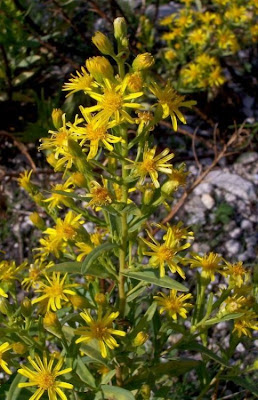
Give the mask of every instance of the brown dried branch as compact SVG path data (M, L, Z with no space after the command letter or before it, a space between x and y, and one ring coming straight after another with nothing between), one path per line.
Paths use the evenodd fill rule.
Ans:
M36 166L29 153L25 145L19 141L11 134L5 131L1 130L0 133L1 136L4 136L10 138L13 142L14 144L21 152L26 157L34 172L37 170Z
M112 19L103 11L101 9L98 5L94 0L89 0L87 1L91 4L92 10L92 11L99 15L101 18L105 19L108 23L112 25L113 23Z
M171 220L177 213L179 210L185 203L188 197L193 191L205 178L208 174L218 163L222 158L227 156L232 153L228 153L228 150L232 144L237 143L240 134L242 130L244 123L243 124L236 132L235 130L235 132L228 141L223 147L221 151L215 156L213 161L196 179L190 187L185 191L180 199L176 204L171 210L167 217L162 220L161 224L165 224ZM155 229L154 234L159 230L160 229Z

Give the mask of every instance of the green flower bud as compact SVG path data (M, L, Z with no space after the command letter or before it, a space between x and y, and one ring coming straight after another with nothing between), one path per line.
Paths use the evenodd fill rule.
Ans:
M112 44L106 35L105 35L101 32L97 31L93 37L92 36L92 41L97 48L98 48L100 52L106 55L114 56L114 49Z
M143 53L145 54L141 54L136 57L133 62L132 65L134 71L138 71L150 68L154 63L155 62L153 56L149 53Z
M53 124L56 129L60 129L63 125L62 118L63 113L61 109L53 109L52 114L52 118Z
M26 318L30 316L31 316L32 310L31 300L29 298L25 297L22 302L21 305L21 311L22 315Z

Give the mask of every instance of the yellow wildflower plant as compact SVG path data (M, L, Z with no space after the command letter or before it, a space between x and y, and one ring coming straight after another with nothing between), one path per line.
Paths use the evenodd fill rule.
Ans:
M94 339L98 341L99 346L102 357L105 358L108 356L107 347L113 350L119 346L113 335L124 336L127 334L124 331L113 329L112 324L114 320L119 316L119 312L108 313L102 317L100 313L95 320L87 310L79 314L85 322L86 322L87 326L79 328L75 330L75 334L82 336L76 340L76 343L86 342L87 343Z
M58 397L63 400L68 400L63 390L64 389L73 389L73 385L69 383L57 380L59 376L67 374L72 371L72 368L61 369L64 363L64 359L60 358L54 366L55 359L53 355L48 358L45 352L42 359L36 354L34 359L29 356L28 360L34 370L24 365L18 370L18 373L27 378L30 382L20 383L18 385L19 388L37 387L37 389L33 395L28 400L38 400L47 392L49 400L56 400Z
M67 295L74 295L77 293L70 289L78 286L74 283L72 284L66 283L67 275L66 273L61 279L61 275L58 271L57 273L53 273L51 278L46 275L45 276L47 283L40 281L38 283L38 287L35 291L35 293L42 293L42 295L32 300L32 304L42 303L47 312L51 310L56 311L62 307L62 302L69 302Z
M161 314L165 312L174 320L177 320L178 315L185 319L187 318L187 315L188 309L193 307L193 305L192 304L187 302L188 299L192 298L192 294L181 295L177 296L177 290L173 289L174 290L170 290L170 292L168 296L161 292L156 296L154 296L154 298L160 308L160 310L159 310Z
M19 181L36 205L32 212L32 228L39 231L25 249L28 261L21 264L11 260L0 259L0 383L4 398L39 400L63 400L112 398L146 400L152 397L173 399L178 386L173 380L175 372L186 380L195 371L194 393L183 393L182 397L211 396L215 385L220 390L220 369L223 365L223 382L229 377L250 372L249 357L241 364L234 349L242 340L252 342L251 331L257 329L255 289L252 266L244 266L238 259L228 261L216 253L189 253L194 237L192 228L185 227L178 217L171 221L166 213L176 206L178 189L187 186L188 174L185 163L176 163L176 140L173 150L159 141L165 119L171 119L174 130L187 119L182 110L189 112L195 102L179 92L182 76L177 82L157 80L154 68L158 61L142 44L139 55L131 53L125 20L119 17L114 23L114 40L99 31L93 38L93 44L103 53L86 59L84 67L73 74L63 88L69 99L69 106L78 106L70 120L59 107L52 112L53 127L40 143L40 150L45 152L53 184L43 188L31 182L31 172L23 173ZM163 22L163 29L170 28L172 50L178 55L172 60L177 66L185 46L190 46L192 57L185 76L191 88L208 88L210 79L219 86L222 72L216 51L206 54L206 46L217 43L218 37L209 31L214 26L224 32L218 21L218 12L205 5L202 19L191 1L186 0L187 7ZM198 29L205 32L212 42L207 41L204 48L190 43L189 32ZM228 28L235 34L234 22ZM232 46L228 45L224 52L232 51ZM225 3L224 9L231 8L231 3ZM221 321L224 330L216 328ZM67 374L65 382L58 377Z

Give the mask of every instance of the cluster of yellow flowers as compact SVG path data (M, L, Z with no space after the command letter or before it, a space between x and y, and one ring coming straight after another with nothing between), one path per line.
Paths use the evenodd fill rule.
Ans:
M180 222L175 225L149 222L152 215L159 207L163 214L167 203L172 201L174 192L186 183L187 173L183 164L176 167L170 163L174 155L169 149L158 150L151 135L161 120L170 117L175 131L178 121L186 123L180 107L191 107L194 103L177 94L171 85L159 86L148 72L155 62L150 53L139 54L130 65L124 64L129 56L125 21L119 17L114 23L117 52L110 40L99 31L93 36L93 42L103 54L111 57L113 64L103 55L86 60L86 65L63 86L69 97L82 90L87 100L93 99L96 104L78 107L82 116L76 115L72 123L66 120L66 115L56 108L52 114L55 130L49 130L50 136L42 139L40 149L46 151L49 164L62 173L62 183L54 184L49 194L43 194L40 187L33 182L32 172L24 172L19 179L20 186L26 190L41 211L31 213L30 219L42 233L31 264L25 263L17 266L14 261L0 261L0 366L7 375L18 369L19 378L13 381L11 391L17 386L32 400L39 400L42 396L51 400L83 399L86 392L106 398L148 399L157 388L155 378L151 389L145 363L151 363L158 371L165 359L153 361L154 343L170 355L166 344L175 323L185 333L186 344L191 334L194 341L198 332L205 346L209 326L226 319L235 321L230 333L235 337L251 336L251 329L257 329L251 275L247 273L241 262L233 264L227 263L217 254L185 255L194 234ZM216 292L217 300L206 303L207 286L218 274L227 278L227 287L220 293ZM198 267L196 292L185 294L188 289L183 283L191 267ZM191 329L185 330L184 321L192 311ZM149 284L171 290L159 292L155 288L150 295ZM166 337L165 342L156 343L157 334ZM153 227L163 233L160 240L155 236ZM154 315L158 325L152 329L150 323ZM157 306L161 315L166 312L167 318L162 319L156 311ZM67 382L58 381L60 375L66 375ZM45 215L53 222L48 226L44 220ZM21 287L28 297L22 298ZM146 313L141 305L147 305Z
M180 8L179 11L165 17L160 21L160 25L169 30L162 34L162 38L167 44L167 48L162 53L162 58L165 62L167 68L171 70L171 75L174 76L179 70L179 75L178 88L192 91L197 90L206 90L223 84L226 80L220 60L224 57L230 56L258 41L258 26L256 18L257 12L257 2L253 0L235 0L231 1L227 0L212 0L196 9L194 1L182 1L184 7Z

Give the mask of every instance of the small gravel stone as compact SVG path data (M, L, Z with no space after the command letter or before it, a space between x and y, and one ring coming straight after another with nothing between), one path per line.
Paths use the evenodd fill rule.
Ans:
M228 203L232 203L236 200L236 196L230 193L226 193L225 195L225 199Z
M230 240L225 243L225 246L227 250L231 255L235 255L239 253L240 249L240 243L238 241L232 240Z
M229 236L234 239L238 238L241 234L241 229L239 228L235 228L233 231L229 232Z
M224 226L223 228L225 232L228 232L233 230L233 228L234 230L236 226L236 222L234 221L230 221L228 224L224 225Z
M245 348L242 343L239 343L236 348L237 351L240 352L244 352L245 350Z
M202 183L195 188L193 192L196 195L201 195L205 193L211 193L212 191L212 184L204 182Z
M211 209L214 207L215 203L215 201L211 195L207 193L206 193L201 196L201 200L205 207L210 210Z
M252 228L252 223L248 220L243 220L241 223L241 229L244 230L251 230Z

